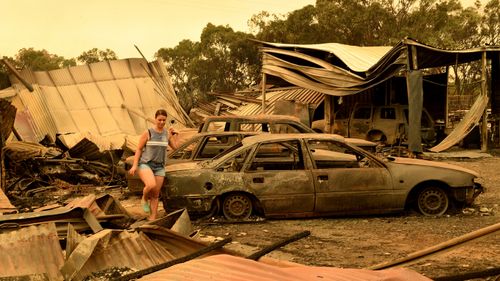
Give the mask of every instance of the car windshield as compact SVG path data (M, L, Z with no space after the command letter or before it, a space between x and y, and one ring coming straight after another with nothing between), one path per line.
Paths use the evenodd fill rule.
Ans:
M205 167L210 164L215 160L219 159L237 149L243 145L241 142L239 142L226 150L223 152L217 155L213 158L209 160L203 161L199 164L203 167Z

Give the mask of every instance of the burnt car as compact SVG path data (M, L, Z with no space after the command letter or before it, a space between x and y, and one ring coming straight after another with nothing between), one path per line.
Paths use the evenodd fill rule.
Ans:
M167 165L169 165L183 162L208 160L214 157L220 153L231 147L235 144L241 142L242 139L249 136L253 136L259 134L259 132L207 132L203 133L199 133L195 135L180 146L168 154L168 158Z
M210 116L205 117L204 121L199 126L198 132L201 133L205 132L240 131L259 132L276 134L295 133L318 133L300 121L300 119L294 116L286 115L272 115L262 114L260 115L250 115ZM376 150L377 143L359 138L346 138L347 142L348 142L371 152L375 152Z
M183 143L176 149L168 152L166 166L178 163L193 161L201 161L213 158L213 157L231 147L235 144L240 142L244 137L251 136L258 134L258 132L207 132L203 133L198 133ZM129 190L137 193L142 192L144 185L137 174L135 175L129 175L127 172L127 183ZM126 158L126 168L128 169L132 166L133 160L133 156Z
M186 207L192 215L210 215L221 213L229 220L244 220L253 213L267 217L295 217L341 215L374 214L400 212L411 207L428 216L439 216L445 213L452 205L461 207L471 203L483 190L482 186L474 180L479 176L476 172L457 166L444 163L424 160L392 157L380 158L358 147L348 144L344 138L338 135L320 134L263 134L249 137L208 161L182 163L167 166L167 180L162 191L162 201L168 210Z

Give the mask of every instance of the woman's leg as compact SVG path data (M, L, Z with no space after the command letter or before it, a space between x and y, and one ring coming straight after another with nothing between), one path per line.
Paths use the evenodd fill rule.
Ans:
M155 179L156 183L155 188L151 190L150 195L151 210L151 214L148 219L150 220L154 220L157 218L157 214L159 201L159 197L161 189L163 184L164 178L164 176L155 176Z
M156 180L152 170L149 168L140 168L138 171L139 176L144 184L142 199L142 203L144 203L151 199L151 194L152 190L154 190L156 186Z

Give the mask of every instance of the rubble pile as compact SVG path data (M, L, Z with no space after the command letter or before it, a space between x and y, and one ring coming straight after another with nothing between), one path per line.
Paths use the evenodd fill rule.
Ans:
M6 175L5 193L20 212L30 212L37 208L58 202L62 203L69 198L94 193L98 189L105 189L113 187L126 188L125 170L121 158L123 150L108 151L101 153L88 153L93 157L86 157L85 153L76 153L71 149L54 145L46 146L36 143L17 141L10 141L4 146L3 151Z

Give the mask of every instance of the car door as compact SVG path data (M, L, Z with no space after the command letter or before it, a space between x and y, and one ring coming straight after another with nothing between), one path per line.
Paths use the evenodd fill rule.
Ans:
M372 123L372 111L373 111L371 106L360 106L356 107L352 114L352 118L350 118L348 128L348 136L354 138L360 138L365 139L367 132L371 129Z
M201 142L193 157L193 161L198 161L210 159L214 157L218 154L224 151L233 145L241 140L241 136L237 134L232 135L218 135L208 136L204 138L203 142Z
M252 158L248 163L244 174L245 182L253 191L260 201L266 215L285 215L291 213L309 213L313 211L314 207L314 185L310 170L305 168L303 151L298 140L291 141L281 141L264 143L259 145L256 149Z
M331 140L310 140L307 142L309 154L312 159L314 166L312 173L315 185L315 211L319 213L336 213L341 214L374 213L382 212L394 209L397 207L393 190L393 185L390 173L385 166L363 153L352 149L344 144Z

